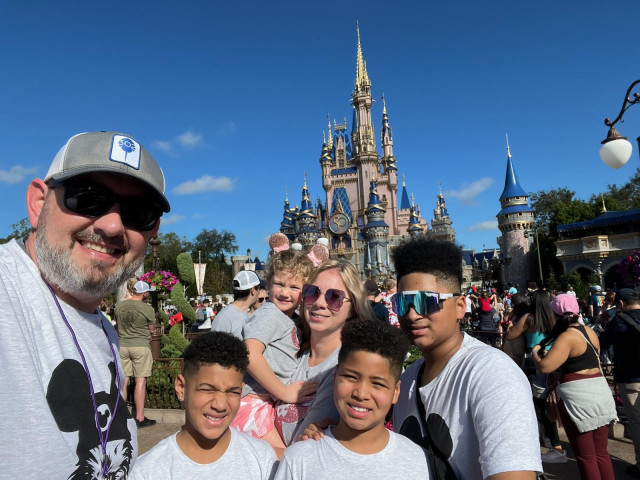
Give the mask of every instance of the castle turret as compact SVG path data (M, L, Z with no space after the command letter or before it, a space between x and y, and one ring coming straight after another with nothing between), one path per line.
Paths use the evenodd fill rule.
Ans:
M290 241L293 241L295 237L295 219L288 200L288 192L287 192L284 205L283 218L280 227L280 232L287 236Z
M534 227L534 215L532 210L529 206L528 195L521 185L516 175L511 156L509 145L507 141L507 166L504 190L500 198L501 209L497 216L499 228L503 236L499 240L503 256L507 264L507 276L506 281L510 283L516 283L523 289L530 276L530 264L529 255L530 245L528 240L525 236L525 232Z
M306 174L302 190L302 200L300 210L297 216L297 240L305 247L309 247L309 248L315 244L318 237L317 220L306 183Z
M413 195L412 195L410 211L410 218L408 230L410 236L418 236L423 234L423 228L420 222L420 218L416 208Z
M385 210L381 203L377 188L376 179L370 182L369 200L366 212L367 222L364 228L364 235L367 243L367 247L365 251L365 270L370 278L377 280L387 276L389 269L389 256L388 241L389 227L384 220L385 214Z
M452 226L452 221L449 216L444 197L442 193L441 184L439 184L439 193L437 197L437 202L436 207L433 211L433 218L431 222L431 226L430 235L439 240L455 242L455 231Z

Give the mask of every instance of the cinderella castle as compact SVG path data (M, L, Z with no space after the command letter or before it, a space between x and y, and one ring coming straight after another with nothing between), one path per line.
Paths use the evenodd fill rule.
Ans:
M376 135L371 112L373 101L370 81L362 51L359 28L357 32L356 75L351 101L353 113L350 131L345 118L342 124L329 120L327 135L324 137L319 162L325 201L318 199L314 206L305 178L302 188L300 206L291 207L287 196L279 231L286 235L292 243L299 243L303 249L309 249L320 239L325 239L332 258L345 258L357 266L363 278L372 278L379 282L393 275L394 269L390 261L390 250L407 236L426 235L442 240L455 241L455 233L440 186L430 226L421 214L420 205L408 193L404 175L398 192L398 163L393 151L393 132L383 97L380 136L381 155L376 147ZM496 215L501 235L497 240L500 249L463 250L463 282L464 286L518 285L522 288L530 276L532 260L530 253L534 216L529 204L528 195L518 180L507 144L507 165L504 190L500 198L501 211Z
M393 267L390 263L390 249L408 235L432 235L438 238L455 241L455 234L441 190L437 198L430 229L413 197L409 197L403 175L401 189L398 193L398 169L393 150L393 134L384 98L380 134L381 155L376 147L376 136L371 109L373 102L371 83L363 55L358 27L357 32L356 77L351 101L353 112L350 131L345 118L343 124L329 121L327 136L324 137L319 161L325 201L318 200L314 206L305 178L300 206L291 207L286 197L280 230L292 242L301 244L307 250L321 238L327 239L331 258L346 258L359 268L361 276L381 281L392 273Z

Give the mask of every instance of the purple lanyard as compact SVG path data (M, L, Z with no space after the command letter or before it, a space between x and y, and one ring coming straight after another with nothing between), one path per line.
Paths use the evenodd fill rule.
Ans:
M72 336L73 340L81 358L87 377L90 389L93 408L96 426L98 433L103 456L101 468L102 472L102 476L106 478L109 467L107 452L107 446L109 433L117 412L121 391L121 383L116 353L112 343L109 340L108 334L101 318L101 325L111 350L117 379L117 396L114 410L105 432L103 435L99 420L99 414L95 398L94 388L87 362L74 331L69 323L57 298L51 286L45 280L45 283L49 289L63 320Z

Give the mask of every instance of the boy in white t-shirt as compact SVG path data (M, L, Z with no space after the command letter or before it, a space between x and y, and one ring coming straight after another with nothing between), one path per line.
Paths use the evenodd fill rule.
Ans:
M398 329L385 323L367 319L357 319L348 322L343 328L341 336L342 342L334 379L334 401L340 416L339 424L328 429L319 441L309 440L296 443L286 449L276 475L277 480L294 479L361 478L408 479L430 479L429 470L425 454L421 448L403 436L389 431L385 428L385 417L397 399L400 391L400 377L403 361L409 345L405 335Z
M210 332L197 337L184 352L184 372L175 379L176 394L185 407L185 424L181 431L162 441L137 460L130 477L137 480L148 479L158 480L167 479L238 478L256 480L272 479L278 461L274 451L267 443L228 427L239 409L243 383L243 376L248 364L248 351L243 342L232 335L224 332Z
M398 286L394 305L401 327L422 354L422 358L413 363L402 376L401 391L393 412L394 431L404 435L430 451L434 475L438 478L512 480L534 480L537 472L542 471L537 424L529 382L517 365L503 353L461 332L459 325L466 312L466 298L461 294L462 272L462 256L460 248L450 242L437 241L426 237L413 237L396 246L392 254L398 280Z

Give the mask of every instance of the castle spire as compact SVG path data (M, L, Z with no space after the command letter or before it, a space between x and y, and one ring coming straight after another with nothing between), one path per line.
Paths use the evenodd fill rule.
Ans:
M357 61L356 80L355 85L356 93L361 88L365 86L370 86L370 83L366 68L366 63L363 58L359 28L359 24L360 23L356 22L357 32Z
M328 140L327 147L330 152L333 146L333 136L330 118L329 114L327 114L328 126Z
M406 187L405 178L403 174L402 183L402 189L400 207L401 210L406 210L411 208L411 204L409 200L409 198Z
M507 142L507 166L504 189L502 194L500 200L507 198L516 197L527 197L527 194L520 184L515 172L513 165L510 149Z

